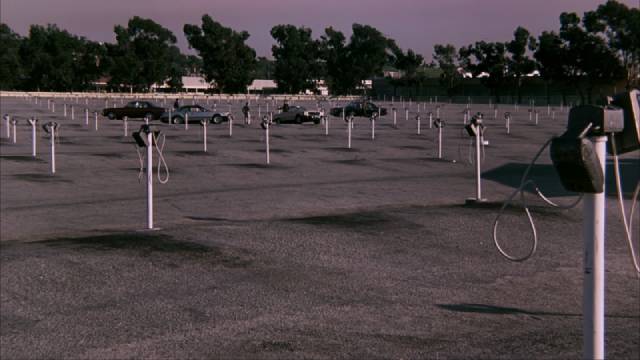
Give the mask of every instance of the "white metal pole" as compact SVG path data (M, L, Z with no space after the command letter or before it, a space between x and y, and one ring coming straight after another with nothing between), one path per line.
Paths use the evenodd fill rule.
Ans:
M350 117L348 120L348 127L347 125L348 131L348 149L351 149L351 142L352 126L351 122L352 124L353 117Z
M203 124L203 142L204 152L207 152L207 125L208 121L204 121Z
M394 107L393 110L393 124L395 128L397 125L397 111Z
M10 130L11 126L10 125L10 118L12 118L8 115L6 115L4 116L6 128L6 137L9 138L11 137Z
M16 120L12 120L11 125L12 123L13 131L13 137L12 141L15 145L17 142L17 122Z
M430 111L429 113L429 128L431 129L433 126L433 115Z
M95 130L96 131L98 131L98 113L96 112L94 112Z
M417 120L417 134L420 135L421 133L421 116L419 115L418 114L416 118Z
M476 158L476 200L480 201L482 200L481 185L481 147L482 137L481 133L482 131L481 126L471 124L475 129L476 134L475 138Z
M267 165L270 164L270 156L269 137L269 130L270 126L268 123L267 126L265 128L265 141L266 149L265 147L266 155L266 163Z
M371 139L374 140L375 138L375 117L372 117L371 120Z
M89 112L88 108L85 108L85 126L88 126L89 120Z
M510 134L510 121L511 117L509 115L506 119L506 124L507 134Z
M442 125L438 126L438 158L441 159L442 157Z
M125 116L123 118L123 123L124 137L128 137L128 118L129 117Z
M584 221L583 225L584 247L584 272L583 295L583 314L584 318L583 331L583 354L585 359L604 359L605 355L604 348L604 324L605 296L604 281L605 261L604 257L605 237L605 193L603 184L603 192L592 194L584 193ZM594 143L596 153L599 159L603 174L605 176L606 150L606 136L599 136L591 139Z
M51 173L55 175L56 170L55 157L55 142L56 130L55 128L52 124L50 127L50 132L51 138L50 136L51 142Z
M37 133L36 135L37 128L36 130L37 119L33 118L35 119L30 119L30 122L32 126L32 156L35 157L37 156Z
M153 165L153 134L151 130L147 135L147 161L146 165L147 179L147 205L148 225L148 229L153 229Z
M325 128L325 136L328 136L329 132L329 116L324 116Z
M71 105L71 120L75 120L75 116L74 107L75 106Z
M232 137L233 120L233 116L230 115L228 119L230 120L228 120L229 126L229 137Z
M184 120L184 130L188 130L189 116L189 114L187 113L185 113Z
M405 108L405 121L408 121L409 111L409 110Z

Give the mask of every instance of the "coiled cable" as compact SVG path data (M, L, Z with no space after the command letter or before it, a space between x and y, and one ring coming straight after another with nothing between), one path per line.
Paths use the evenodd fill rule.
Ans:
M613 154L615 179L617 191L617 195L619 206L621 213L627 241L630 253L634 267L638 275L640 276L640 267L638 263L638 258L634 249L633 238L631 231L633 222L633 218L638 197L640 190L640 182L637 182L632 198L632 202L630 212L630 217L627 218L623 199L619 161L616 149L615 136L611 136Z
M509 260L516 262L521 262L526 260L533 256L537 248L538 241L537 232L533 218L526 202L524 189L530 184L533 186L536 193L541 199L551 206L562 209L570 209L574 207L579 203L583 196L581 194L573 203L564 206L554 203L545 196L533 180L527 180L529 174L535 163L542 153L550 144L553 139L549 139L540 149L526 169L521 179L520 184L516 190L511 194L503 204L493 224L493 240L496 247L503 256ZM519 192L521 203L527 216L532 231L533 241L528 253L523 256L519 257L511 255L504 250L498 241L497 232L499 221L504 211L511 203L513 199Z

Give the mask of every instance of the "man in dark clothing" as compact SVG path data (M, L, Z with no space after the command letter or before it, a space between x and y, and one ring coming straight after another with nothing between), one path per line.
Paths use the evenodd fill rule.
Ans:
M249 124L250 123L249 116L250 109L248 103L249 102L246 102L242 109L243 114L244 116L244 120L245 124Z
M282 112L288 112L289 110L289 106L287 102L285 101L282 107Z
M174 105L174 109L178 109L180 107L180 103L178 97L175 101L173 107Z

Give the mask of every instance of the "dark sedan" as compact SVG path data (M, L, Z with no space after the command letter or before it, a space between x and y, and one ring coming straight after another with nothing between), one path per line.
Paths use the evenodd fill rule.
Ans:
M159 119L162 113L164 113L165 109L154 104L148 101L131 101L123 107L106 108L102 110L102 115L107 117L112 120L115 119L121 120L125 117L132 118L147 118L155 120Z
M294 123L301 124L304 122L312 122L316 124L319 124L323 115L321 111L311 111L307 110L303 107L299 106L290 106L288 110L274 115L273 120L276 124L287 123Z
M384 116L388 113L386 108L380 108L376 105L371 102L365 101L355 101L350 103L343 107L336 107L331 109L330 112L331 116L340 117L343 115L343 109L345 116L367 117L371 117L373 113L378 113L382 116Z
M198 123L203 120L216 124L228 121L230 114L229 112L224 112L212 111L200 105L186 105L176 109L165 112L159 117L162 122L180 123L184 123L186 118L188 118L189 123Z

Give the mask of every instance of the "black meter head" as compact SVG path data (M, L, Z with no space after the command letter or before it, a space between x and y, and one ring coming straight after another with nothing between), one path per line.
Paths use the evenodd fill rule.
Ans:
M271 122L269 116L265 116L267 115L263 116L261 124L261 127L266 130L271 124Z
M465 126L465 129L469 135L469 136L474 137L478 135L478 131L481 136L484 128L483 121L483 114L478 112L478 113L471 118L470 123Z
M436 118L433 123L436 128L443 128L445 125L444 121L439 118Z
M629 152L640 148L639 141L639 94L638 89L627 93L616 95L610 105L604 106L583 105L572 108L569 114L567 129L563 135L553 138L551 144L551 159L563 185L569 191L588 193L601 193L604 188L604 177L600 162L592 142L585 138L585 136L606 136L615 137L617 153ZM612 152L612 145L609 145L609 152Z
M136 143L140 147L147 147L148 145L146 139L147 135L152 132L152 130L150 126L146 124L142 124L138 132L133 132L132 135ZM160 136L160 131L153 131L152 144L156 146L155 139Z
M640 91L636 89L629 92L619 94L613 97L611 104L624 110L624 127L623 131L610 135L615 138L615 150L617 154L620 154L640 149ZM608 141L608 152L613 154L613 141Z

